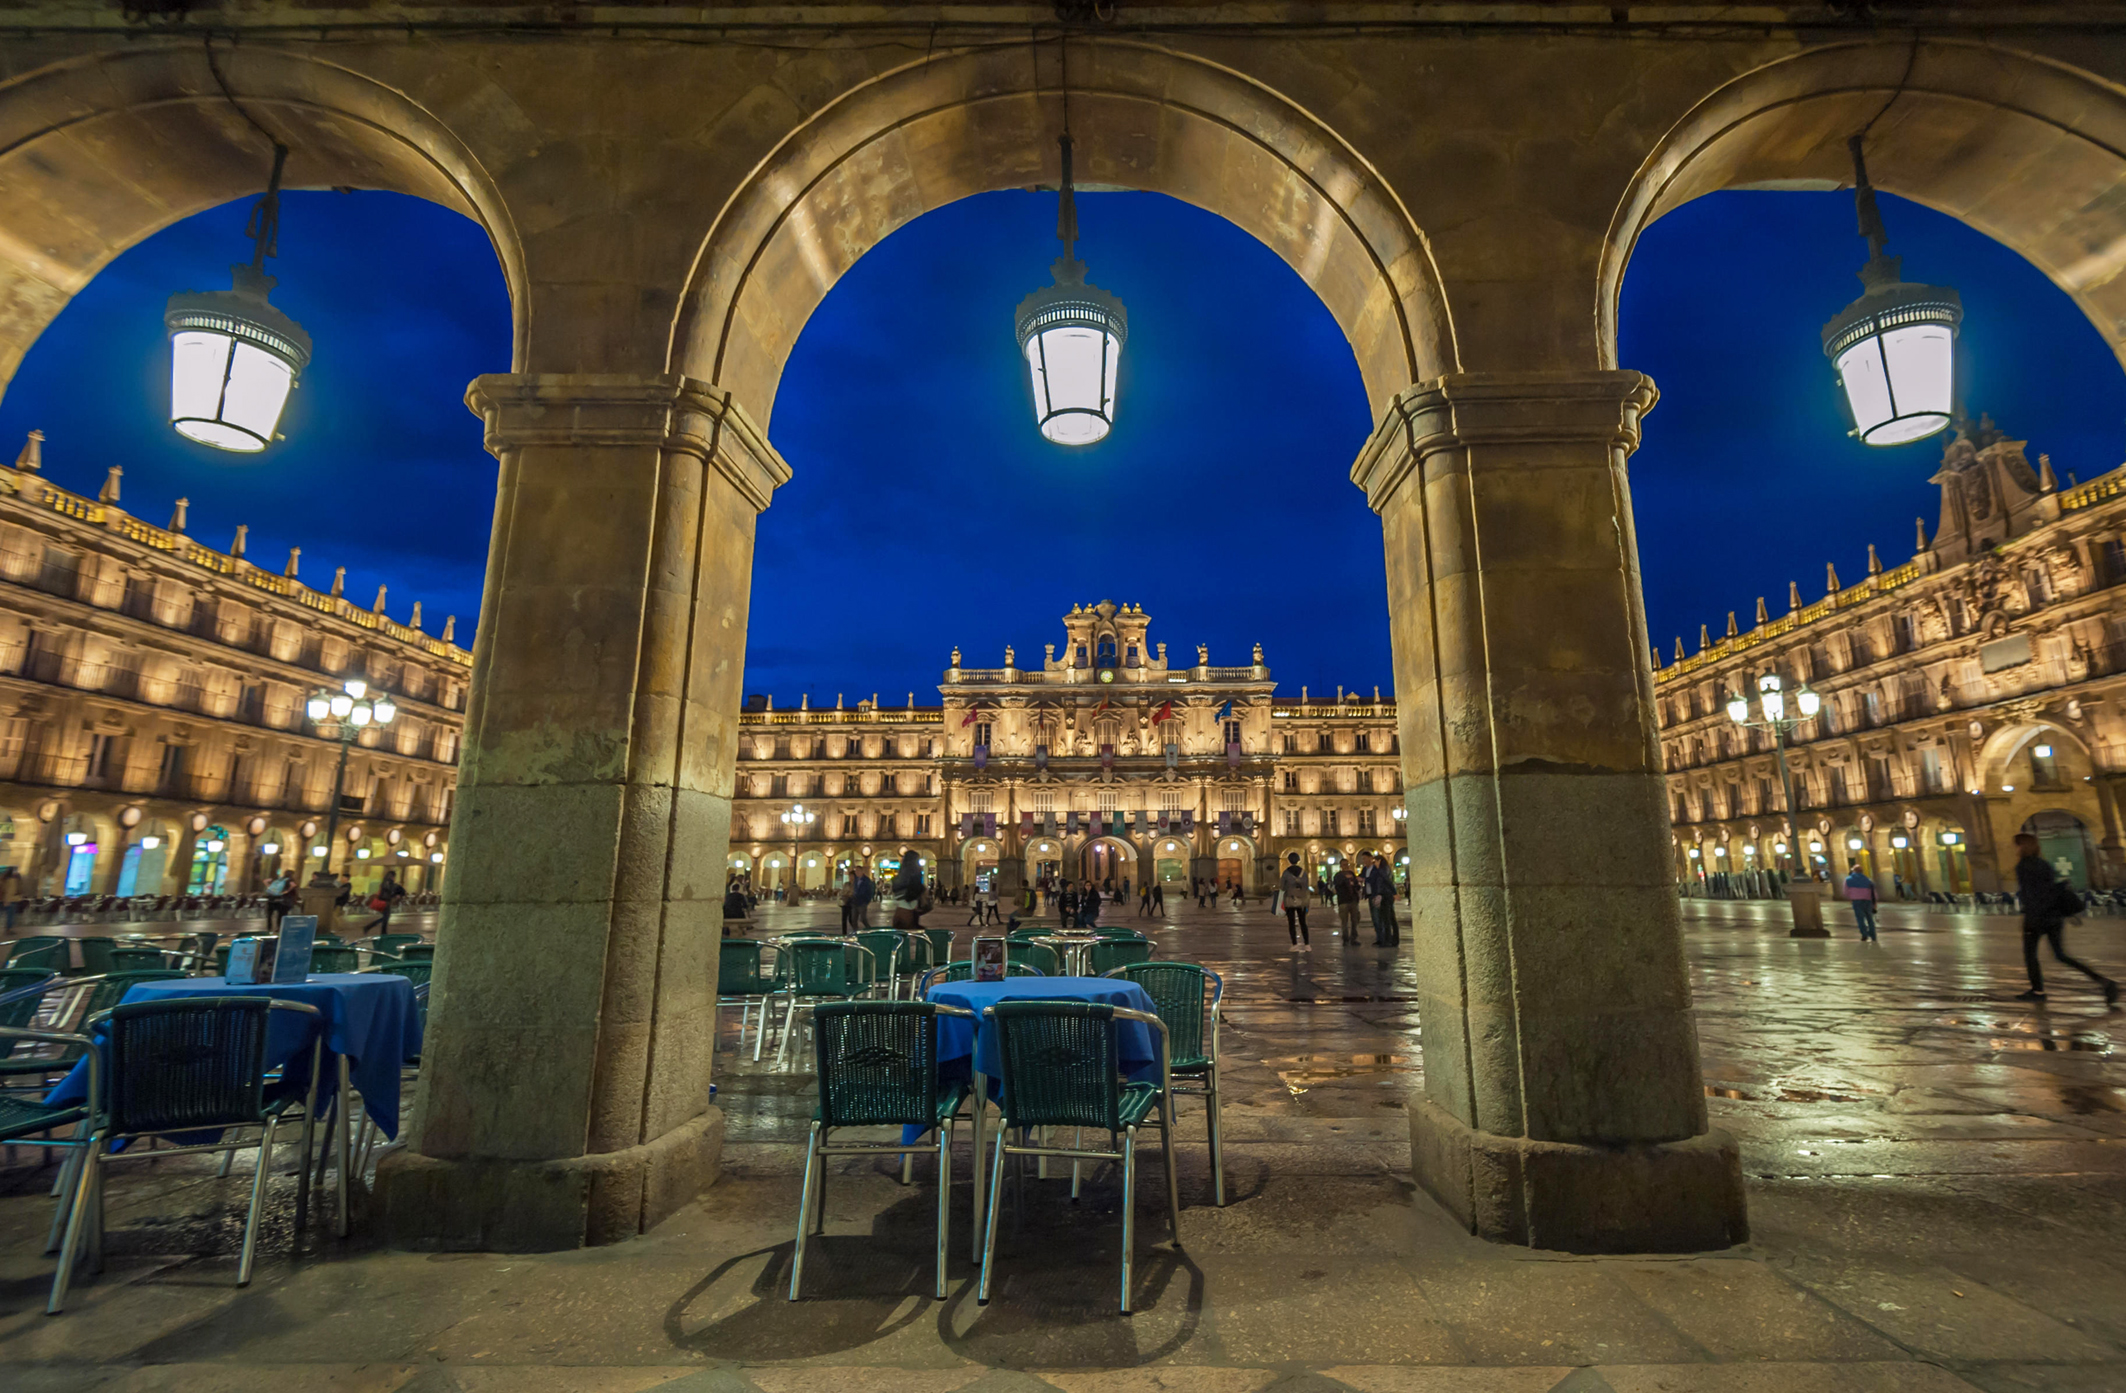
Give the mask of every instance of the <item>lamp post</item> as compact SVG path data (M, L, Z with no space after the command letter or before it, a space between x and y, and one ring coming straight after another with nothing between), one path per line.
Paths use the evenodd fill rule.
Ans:
M312 884L331 879L329 860L334 848L349 752L365 728L389 726L396 718L396 706L385 692L371 695L365 680L348 678L339 689L319 688L306 701L306 714L321 737L338 740L341 744L324 842L326 862L312 879Z
M795 887L798 853L798 842L804 831L817 820L817 813L807 810L800 802L781 815L781 820L789 830L791 848L789 868L789 878L785 888L785 904L795 904Z
M1751 701L1739 691L1730 696L1725 706L1728 716L1738 727L1769 730L1773 741L1786 817L1790 824L1790 835L1799 835L1798 812L1789 768L1784 752L1789 735L1800 721L1814 718L1820 710L1821 697L1805 684L1795 694L1795 714L1789 715L1782 682L1778 673L1766 673L1757 680L1759 720L1751 720ZM1812 875L1805 892L1797 892L1798 881L1789 880L1788 895L1794 918L1790 937L1829 937L1823 926ZM1808 904L1802 903L1804 893Z

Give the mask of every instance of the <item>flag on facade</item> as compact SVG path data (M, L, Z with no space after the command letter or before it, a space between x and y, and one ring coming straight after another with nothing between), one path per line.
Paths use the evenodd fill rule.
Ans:
M1114 746L1110 744L1101 744L1100 749L1101 764L1103 769L1111 769L1114 757Z
M1234 701L1228 700L1217 712L1216 719L1223 721L1230 719L1234 711Z
M1171 770L1177 768L1180 746L1176 743L1169 742L1164 746L1164 750L1166 766Z
M1253 834L1255 820L1251 812L1244 812L1241 816L1241 829L1244 834Z
M961 820L961 834L963 838L972 837L974 826L974 813L963 813Z
M1067 834L1073 836L1077 835L1079 828L1079 814L1073 810L1068 813L1066 818Z
M996 833L997 816L994 812L983 814L984 835L994 837Z
M1170 699L1154 712L1151 719L1156 724L1174 718L1174 702Z
M1105 835L1105 825L1103 813L1095 809L1090 815L1090 831L1092 836L1097 837Z
M990 748L986 745L975 745L973 749L973 765L978 770L985 769Z
M1232 815L1229 811L1221 811L1218 816L1218 831L1221 836L1230 834Z
M969 709L961 724L962 728L972 725L978 718L981 712L981 704L976 701Z
M1227 747L1227 757L1229 766L1237 768L1241 762L1241 754L1242 748L1240 742L1228 742Z
M1181 830L1185 833L1191 833L1194 829L1193 811L1185 811L1180 814L1181 822Z
M1035 825L1035 814L1029 810L1022 810L1021 819L1021 836L1032 835Z
M1057 817L1053 809L1046 811L1042 819L1042 828L1044 835L1052 836L1056 833Z
M1048 764L1049 754L1049 747L1045 744L1038 744L1035 748L1034 756L1037 769L1045 770Z

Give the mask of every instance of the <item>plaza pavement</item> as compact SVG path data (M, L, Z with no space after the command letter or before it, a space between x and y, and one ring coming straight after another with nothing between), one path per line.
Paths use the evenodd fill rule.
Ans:
M56 1320L39 1314L51 1267L39 1254L50 1172L0 1175L0 1390L471 1390L710 1393L1149 1393L1163 1389L1226 1393L1560 1393L2126 1390L2126 1019L2055 969L2049 1010L2012 1000L2023 984L2015 919L1886 908L1880 946L1857 944L1838 907L1831 941L1789 940L1774 905L1686 904L1685 917L1712 1118L1741 1139L1754 1230L1749 1245L1694 1257L1586 1258L1492 1247L1461 1233L1410 1183L1404 1098L1422 1079L1408 955L1340 945L1317 911L1314 949L1295 955L1263 904L1242 911L1179 909L1157 935L1162 956L1200 960L1225 975L1229 1207L1212 1208L1199 1103L1181 1105L1182 1251L1167 1246L1156 1154L1142 1170L1136 1315L1115 1312L1119 1181L1098 1174L1074 1207L1061 1180L1033 1186L1022 1226L1003 1225L994 1302L973 1303L963 1139L948 1300L928 1299L934 1196L925 1164L908 1189L881 1163L841 1163L827 1191L827 1235L808 1254L805 1301L784 1301L809 1078L723 1057L717 1076L729 1123L723 1180L646 1240L604 1249L541 1256L386 1252L311 1235L290 1261L291 1179L281 1179L251 1288L231 1286L245 1183L179 1160L114 1175L109 1268ZM2116 973L2126 971L2126 925L2097 919L2071 931L2071 946ZM764 931L827 921L828 910L766 908ZM931 923L968 931L948 906Z

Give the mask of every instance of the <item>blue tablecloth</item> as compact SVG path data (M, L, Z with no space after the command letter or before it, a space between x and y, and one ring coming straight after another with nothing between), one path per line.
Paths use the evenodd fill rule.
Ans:
M927 995L929 1000L974 1011L979 1023L948 1015L939 1019L939 1057L941 1074L948 1078L969 1076L970 1068L986 1075L994 1094L1000 1070L993 1021L979 1018L983 1008L1008 1000L1066 999L1091 1001L1156 1015L1154 1004L1142 987L1125 979L1097 977L1013 977L1001 982L947 982L934 984ZM1158 1083L1161 1077L1159 1042L1155 1029L1137 1021L1116 1021L1117 1057L1124 1074L1133 1081Z
M263 996L308 1004L320 1012L319 1019L295 1012L273 1012L267 1050L269 1070L287 1063L310 1045L313 1024L323 1026L326 1047L319 1079L320 1106L330 1106L339 1054L348 1057L351 1083L386 1136L397 1138L401 1065L421 1052L422 1032L411 981L393 974L315 974L304 983L231 985L219 977L162 980L137 984L127 991L122 1003L208 996ZM51 1091L46 1102L54 1104L85 1099L87 1065L84 1060ZM308 1078L290 1079L288 1085L298 1093L307 1089Z

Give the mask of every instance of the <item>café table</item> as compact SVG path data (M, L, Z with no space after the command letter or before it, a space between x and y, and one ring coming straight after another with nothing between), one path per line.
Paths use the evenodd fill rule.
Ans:
M974 1254L979 1261L984 1218L987 1174L983 1156L986 1139L986 1115L993 1081L999 1079L1000 1067L994 1017L982 1015L983 1009L1005 1001L1044 1000L1088 1001L1156 1015L1155 1004L1142 987L1128 979L1096 977L1015 977L993 982L958 981L933 983L926 999L972 1011L974 1020L953 1016L938 1017L938 1060L941 1079L970 1077L974 1136ZM1115 1021L1117 1059L1125 1076L1132 1081L1157 1083L1163 1075L1159 1041L1153 1029L1139 1021Z
M140 982L128 989L120 1004L199 997L262 996L306 1004L319 1010L318 1019L283 1011L272 1016L266 1054L268 1069L280 1069L311 1043L314 1030L322 1029L325 1039L324 1077L335 1080L334 1156L338 1172L336 1233L344 1238L348 1231L349 1107L353 1093L360 1094L367 1114L389 1138L398 1134L401 1072L405 1061L420 1055L423 1031L411 981L386 973L313 974L302 982L231 985L222 976ZM46 1097L49 1104L80 1100L87 1094L87 1063L84 1059ZM310 1160L305 1155L302 1195L308 1196ZM307 1079L288 1079L283 1086L301 1091L307 1087Z
M1065 974L1074 977L1091 977L1090 956L1092 948L1100 941L1097 935L1089 933L1058 933L1035 937L1030 940L1056 950Z

